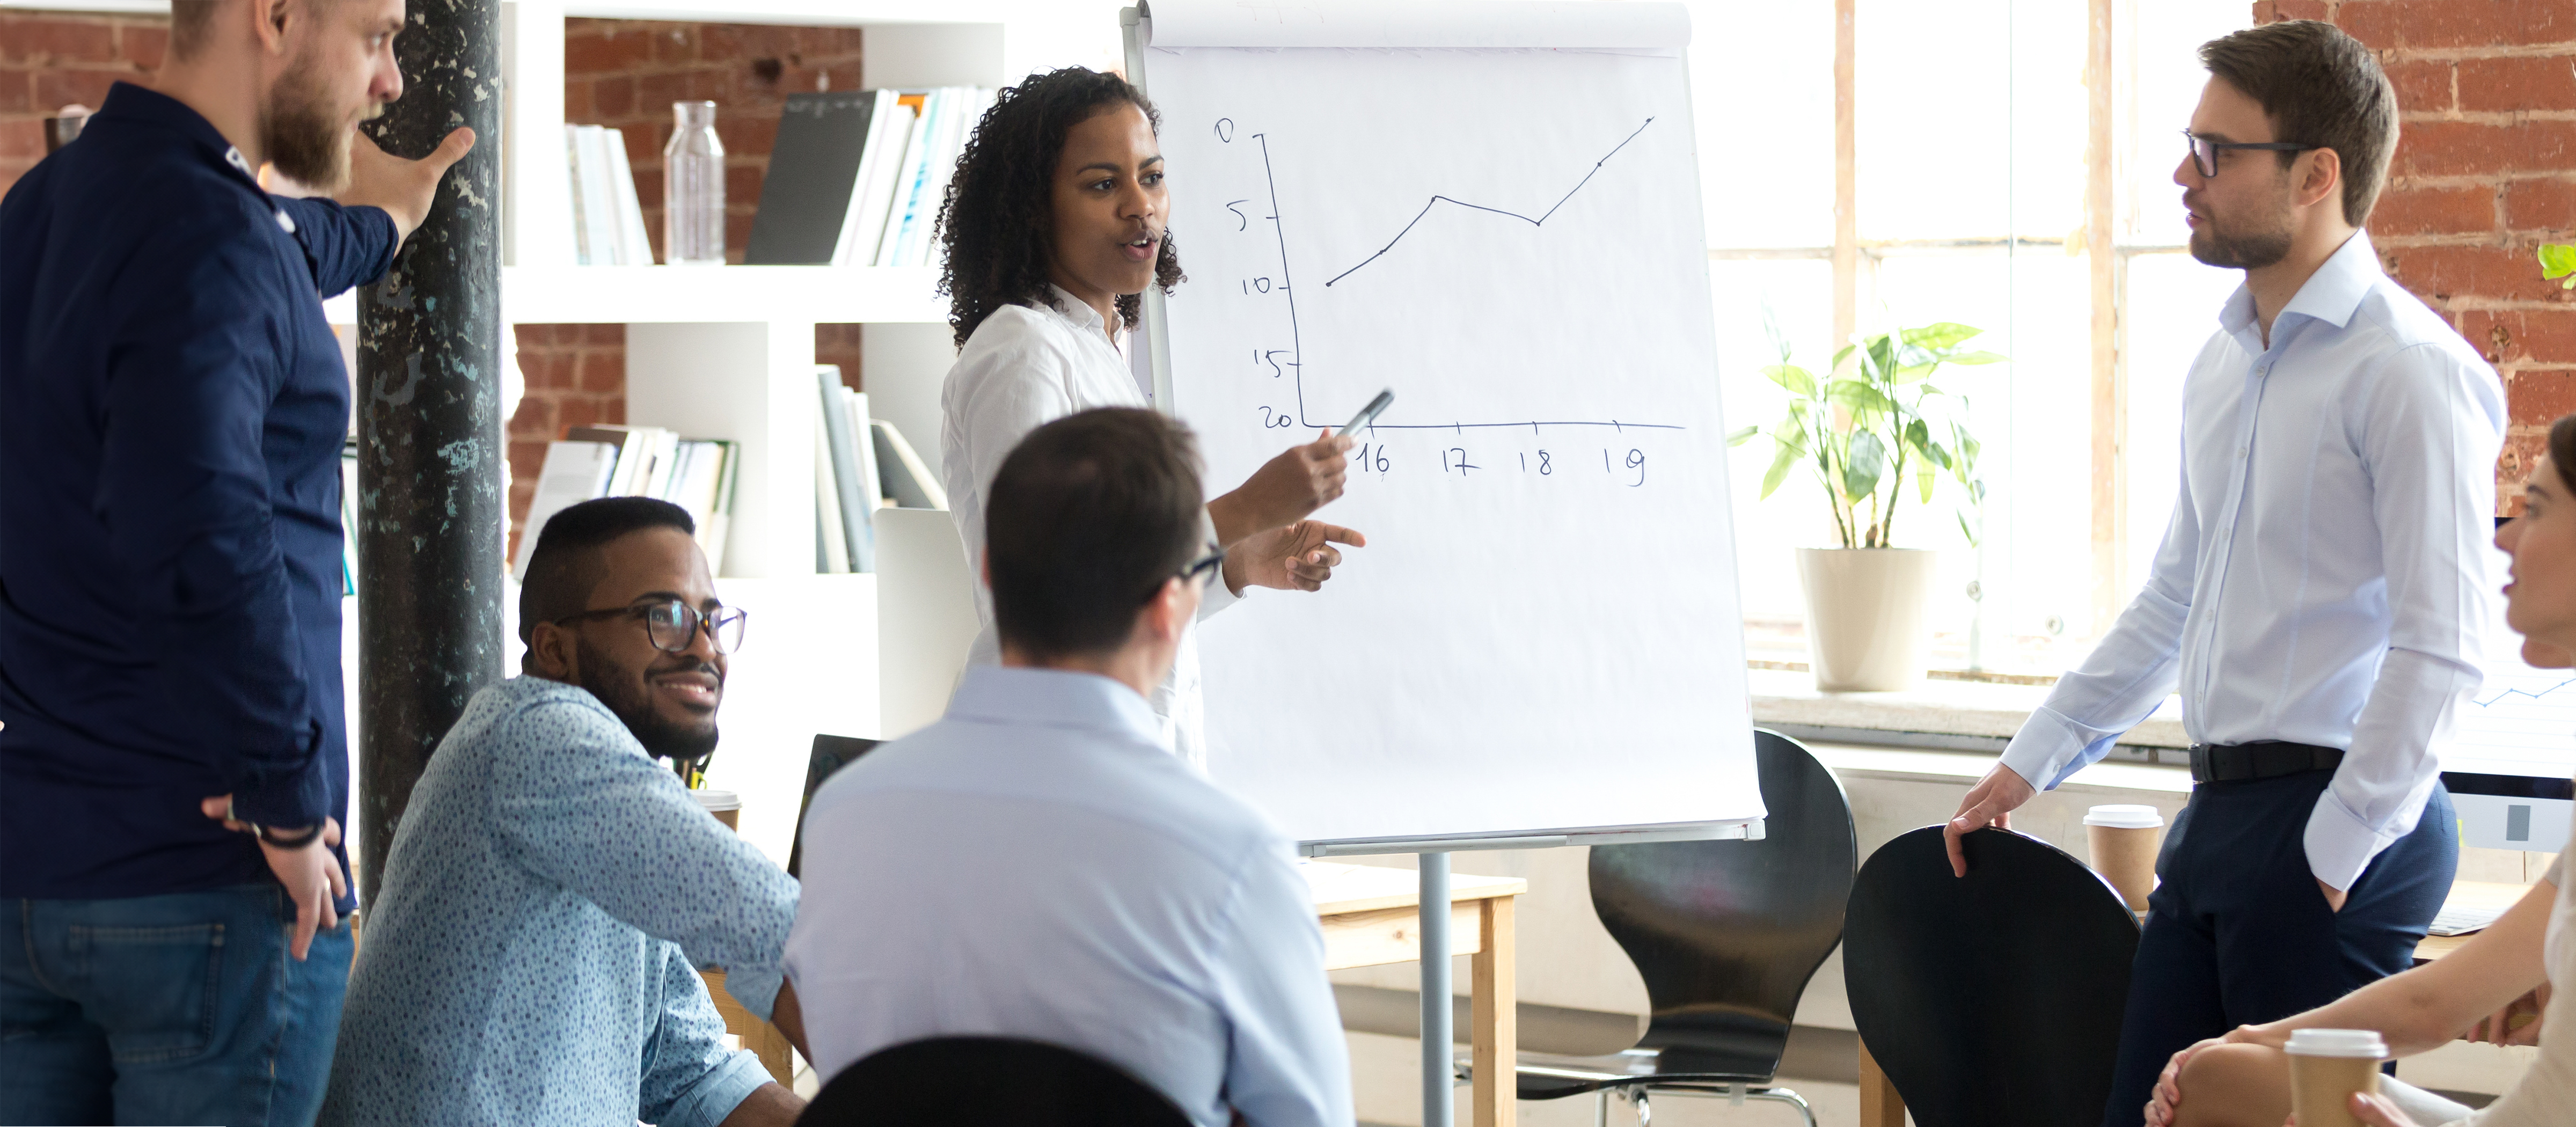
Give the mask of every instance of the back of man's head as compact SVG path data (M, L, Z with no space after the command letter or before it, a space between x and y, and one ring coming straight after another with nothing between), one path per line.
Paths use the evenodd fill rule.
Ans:
M1003 643L1041 660L1115 651L1127 642L1143 605L1203 551L1203 495L1194 438L1184 426L1149 410L1105 407L1057 419L1030 433L1003 461L988 494L986 563L999 635Z
M636 531L666 527L694 536L694 522L686 510L669 502L647 497L625 496L588 500L557 511L534 535L539 536L520 588L519 638L531 644L534 625L580 614L605 573L604 550L611 542Z
M2349 225L2362 226L2385 182L2399 131L2396 93L2370 49L2331 24L2310 20L2291 20L2245 29L2204 44L2198 54L2208 70L2259 104L2275 127L2275 139L2335 150L2342 171L2342 214ZM2285 169L2298 154L2282 151L2278 161Z

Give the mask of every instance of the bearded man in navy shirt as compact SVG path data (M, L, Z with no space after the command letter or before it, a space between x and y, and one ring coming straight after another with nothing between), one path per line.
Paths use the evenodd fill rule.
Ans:
M311 1123L323 1091L352 949L350 885L339 833L348 791L341 658L340 452L350 419L350 381L319 299L380 277L427 211L438 180L474 141L460 129L423 162L389 158L354 130L403 91L391 46L405 19L403 0L174 0L169 60L148 87L118 83L79 138L38 165L0 201L0 565L0 900L12 917L0 950L0 1122ZM275 199L256 178L262 165L339 199Z

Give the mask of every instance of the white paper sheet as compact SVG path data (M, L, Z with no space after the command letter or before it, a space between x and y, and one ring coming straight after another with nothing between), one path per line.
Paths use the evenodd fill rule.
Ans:
M1174 406L1201 434L1212 493L1232 488L1276 452L1344 422L1383 387L1398 399L1356 451L1349 495L1316 515L1367 534L1322 594L1260 592L1203 628L1211 773L1305 841L1489 834L1724 821L1762 816L1753 763L1696 160L1682 59L1600 51L1154 48L1145 58L1170 176L1174 244L1191 279L1168 302ZM1644 4L1529 5L1615 12Z

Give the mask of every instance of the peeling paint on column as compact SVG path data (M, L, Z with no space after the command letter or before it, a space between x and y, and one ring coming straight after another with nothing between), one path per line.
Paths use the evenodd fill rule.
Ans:
M430 217L403 247L386 279L361 291L358 359L361 520L358 534L361 889L371 895L411 791L434 748L474 693L503 676L501 577L506 506L501 477L501 421L489 377L501 364L497 190L502 147L500 105L488 86L499 69L498 0L413 0L396 49L408 89L369 130L386 151L411 158L427 154L458 124L474 128L478 144L444 179Z

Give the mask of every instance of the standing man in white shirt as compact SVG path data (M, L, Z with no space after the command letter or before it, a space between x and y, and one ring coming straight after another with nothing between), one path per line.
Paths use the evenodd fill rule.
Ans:
M2176 170L2199 261L2246 272L2185 382L2182 491L2146 586L2080 668L2064 675L1947 825L1954 869L1965 874L1956 838L1991 824L2096 759L2172 691L2183 697L2196 789L2168 835L2133 977L2106 1125L2137 1125L2159 1070L2175 1051L2241 1024L2279 1020L2403 969L2449 889L2456 863L2456 831L2438 760L2460 703L2478 684L2495 470L2506 415L2500 381L2466 341L2383 272L2362 226L2383 183L2397 137L2396 94L2367 48L2327 23L2290 20L2205 43L2199 56L2212 75L2188 130L2191 153Z
M1004 460L990 484L985 578L1000 629L1003 665L971 667L942 721L871 752L820 787L805 817L802 897L777 1008L824 1078L884 1048L937 1036L1012 1036L1067 1046L1119 1065L1171 1099L1200 1127L1349 1127L1353 1119L1347 1055L1310 893L1284 837L1251 808L1166 752L1146 697L1164 680L1224 554L1205 538L1196 450L1186 428L1146 409L1104 407L1039 426Z

